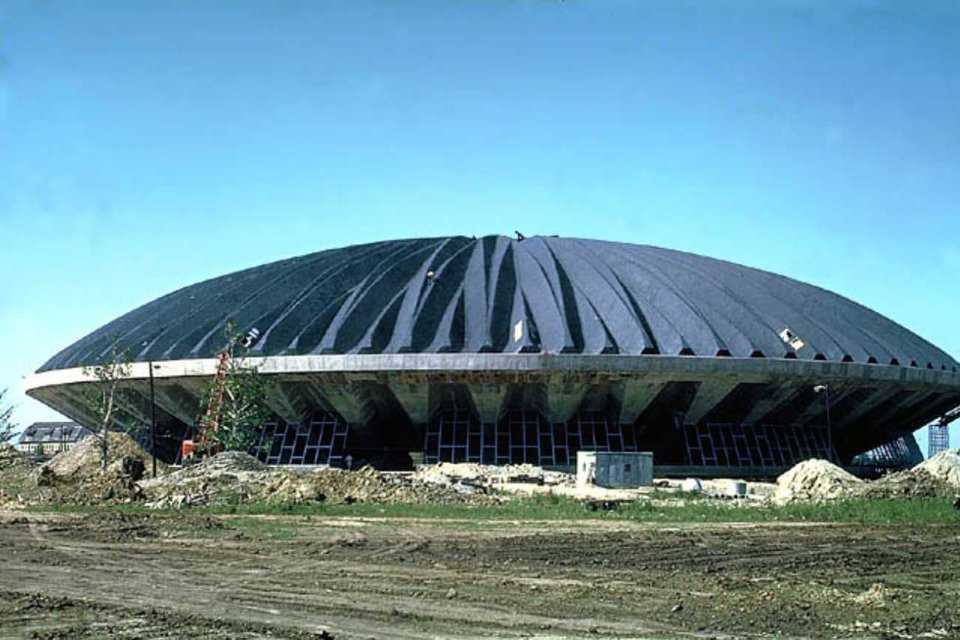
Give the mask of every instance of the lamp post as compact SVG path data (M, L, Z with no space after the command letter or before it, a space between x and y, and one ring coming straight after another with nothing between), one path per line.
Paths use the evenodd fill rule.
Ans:
M152 361L148 361L149 373L149 383L151 410L151 443L152 465L152 474L155 479L157 476L157 463L156 459L157 455L156 428L156 408L154 378L154 365Z
M828 444L828 454L832 459L834 456L834 450L832 442L832 430L830 408L830 389L828 384L822 384L814 387L815 393L824 393L825 402Z

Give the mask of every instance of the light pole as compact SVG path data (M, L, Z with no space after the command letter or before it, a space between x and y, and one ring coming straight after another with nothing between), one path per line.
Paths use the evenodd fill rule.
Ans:
M814 386L814 391L817 393L824 393L826 414L827 431L828 441L828 454L832 460L834 457L834 450L832 442L832 430L830 408L830 390L829 385L825 384Z
M152 361L148 361L149 373L149 383L151 410L151 443L152 465L152 474L155 479L157 476L157 463L156 459L157 455L156 428L156 408L154 378L154 365Z

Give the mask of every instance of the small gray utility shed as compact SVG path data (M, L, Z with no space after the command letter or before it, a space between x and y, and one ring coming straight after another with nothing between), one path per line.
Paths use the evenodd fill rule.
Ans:
M611 488L627 488L645 486L651 486L653 481L653 454L649 452L594 452L578 451L577 456L577 485L592 485Z

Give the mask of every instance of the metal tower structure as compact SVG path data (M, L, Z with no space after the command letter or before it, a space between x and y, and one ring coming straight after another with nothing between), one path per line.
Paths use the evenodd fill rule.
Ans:
M939 422L929 427L929 435L928 458L932 457L944 450L948 449L950 445L949 440L949 427L941 422Z
M960 418L960 407L957 407L940 418L937 423L929 427L929 436L928 457L932 457L942 451L950 448L949 429L950 423Z

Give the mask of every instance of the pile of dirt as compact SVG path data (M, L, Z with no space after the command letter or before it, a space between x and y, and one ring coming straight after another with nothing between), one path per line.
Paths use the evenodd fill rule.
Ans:
M889 474L873 482L866 484L863 488L861 496L870 499L909 499L918 498L949 497L956 493L947 484L923 469L915 468L910 470Z
M772 497L773 503L784 504L795 502L819 502L852 497L858 494L863 484L861 480L828 461L820 459L811 459L799 463L779 477Z
M960 495L960 452L956 450L946 450L909 470L891 474L865 486L862 497L876 499L949 498Z
M60 453L39 468L36 474L36 484L49 490L45 497L47 501L63 502L77 504L97 504L107 502L129 502L139 500L142 496L138 483L153 463L152 457L128 434L113 432L108 434L108 468L101 472L102 453L99 439L95 437L86 438L70 449ZM166 473L167 466L157 461L158 473Z
M934 478L960 493L960 449L949 449L939 453L933 457L914 468L913 471L922 471L928 473Z
M387 504L404 503L438 503L495 502L493 498L476 489L466 490L422 481L404 473L383 473L369 467L354 471L331 468L297 470L269 468L245 453L226 452L162 477L141 482L139 486L150 508L178 508L203 505L221 506L259 502L279 504L339 503L370 502Z
M60 480L69 479L77 480L99 475L102 456L99 437L87 437L69 449L59 453L41 467ZM108 448L108 459L114 461L124 458L138 459L145 468L152 468L153 458L130 435L118 432L109 432L107 436ZM158 461L158 473L166 471L166 465Z

